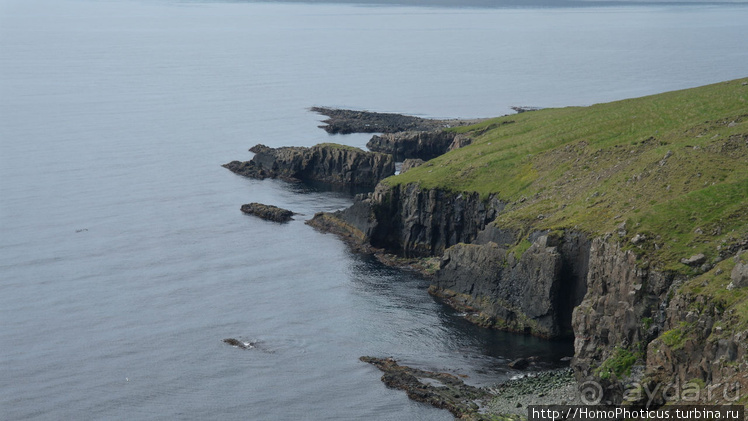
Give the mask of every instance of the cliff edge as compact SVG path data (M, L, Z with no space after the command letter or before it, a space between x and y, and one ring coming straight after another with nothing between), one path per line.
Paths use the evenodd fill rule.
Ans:
M748 403L748 340L748 288L746 280L748 227L748 78L680 91L586 107L546 109L488 120L474 125L447 129L451 136L466 135L471 142L380 182L373 193L358 196L352 208L333 214L317 214L311 224L323 221L352 240L408 257L439 257L441 261L429 292L467 313L470 320L486 326L548 337L574 336L576 354L571 364L580 386L597 385L591 390L581 390L591 403ZM684 385L694 386L684 395Z

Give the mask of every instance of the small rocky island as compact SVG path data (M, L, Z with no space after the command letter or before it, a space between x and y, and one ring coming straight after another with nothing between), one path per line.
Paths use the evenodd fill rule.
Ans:
M282 223L290 221L295 213L292 211L274 206L254 202L247 204L241 206L241 211L247 214L253 215L269 221Z

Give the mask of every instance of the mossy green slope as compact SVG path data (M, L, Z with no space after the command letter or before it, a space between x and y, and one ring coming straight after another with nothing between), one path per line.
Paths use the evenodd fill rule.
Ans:
M690 270L679 259L698 253L714 258L719 248L748 236L748 78L696 88L591 106L543 110L502 117L454 130L469 133L475 140L470 146L450 152L404 174L385 179L384 183L391 185L417 183L426 188L439 188L455 191L476 191L485 196L496 194L509 204L497 221L501 225L522 231L572 228L596 235L617 230L621 223L626 222L627 240L639 233L639 241L630 247L660 268L685 272Z

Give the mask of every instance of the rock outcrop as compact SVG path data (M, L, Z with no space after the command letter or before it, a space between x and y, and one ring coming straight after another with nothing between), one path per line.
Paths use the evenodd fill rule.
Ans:
M425 189L416 184L390 186L385 184L380 184L375 191L361 201L360 205L368 206L371 210L370 220L374 226L369 229L368 240L372 245L389 250L407 257L413 256L422 257L441 255L445 249L455 244L471 242L488 223L494 220L504 205L493 196L483 200L478 193L454 192L438 189Z
M421 159L405 159L402 163L400 171L400 174L402 174L413 168L417 167L424 164L426 162Z
M488 398L492 395L486 390L465 384L459 377L448 373L437 373L399 365L394 359L369 357L364 356L359 360L374 365L384 373L381 379L389 387L404 390L412 400L430 404L436 407L449 410L455 417L463 419L480 420L484 419L478 412L479 407L475 401Z
M499 233L492 238L485 235L472 244L458 244L446 250L439 270L435 275L430 290L432 294L442 298L454 307L466 312L468 319L480 325L552 338L571 336L571 310L580 303L586 291L584 267L575 266L575 260L584 260L590 244L583 236L570 234L559 237L544 235L538 236L525 251L520 247L507 248L506 240L510 238L510 233ZM485 242L487 237L494 241Z
M256 145L249 150L255 154L252 160L243 162L233 161L223 166L238 174L257 179L272 178L279 178L293 180L308 180L340 185L352 186L373 187L382 179L394 174L395 168L393 158L389 155L372 152L366 152L356 148L333 144L320 144L310 148L302 147L291 147L271 148L264 145Z
M327 108L323 107L312 107L311 111L327 116L329 118L323 121L324 125L319 127L332 134L369 133L391 133L411 131L430 131L473 123L480 120L445 120L429 119L399 114Z
M346 209L332 213L318 213L309 224L373 246L406 257L425 257L441 255L446 248L459 243L472 241L488 223L492 221L504 205L493 197L483 201L477 193L457 193L435 189L423 189L416 185L408 185L391 187L380 183L373 193L359 195L355 197L354 204Z
M575 357L571 364L579 382L594 381L603 385L604 394L602 398L605 402L620 403L623 397L624 389L621 375L637 361L641 362L641 347L657 336L658 322L662 317L658 310L666 303L668 292L676 280L671 274L646 269L640 266L633 251L623 249L617 241L600 237L593 240L590 248L587 281L587 293L583 301L573 311L572 325L575 336Z
M366 145L369 150L384 153L392 154L397 162L407 159L416 159L429 160L441 155L451 150L468 145L471 141L468 136L449 131L440 130L434 131L409 131L393 133L388 133L373 136Z
M266 220L283 223L291 220L294 214L292 211L274 206L254 202L247 204L241 206L241 211L245 213L259 217Z

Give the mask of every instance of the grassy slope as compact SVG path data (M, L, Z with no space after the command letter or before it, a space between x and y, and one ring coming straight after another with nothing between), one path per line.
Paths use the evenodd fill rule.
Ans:
M484 195L495 193L509 204L497 223L522 230L575 228L594 234L616 231L616 227L625 220L629 238L636 234L645 235L648 240L631 247L660 268L685 272L690 271L679 259L703 252L709 259L717 255L717 246L748 236L748 78L697 88L591 106L543 110L502 117L454 130L471 133L475 140L470 146L450 152L408 172L385 180L390 185L416 182L427 188L438 187L455 191L476 191Z

